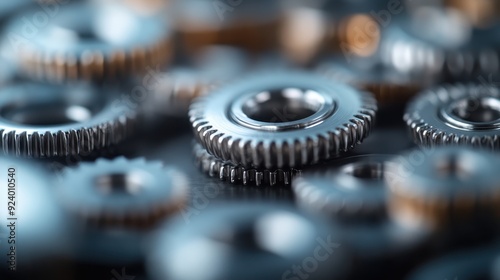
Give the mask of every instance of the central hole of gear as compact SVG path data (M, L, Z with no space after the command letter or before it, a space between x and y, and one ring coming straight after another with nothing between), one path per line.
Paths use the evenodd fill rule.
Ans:
M75 105L69 106L66 104L53 104L51 105L30 105L7 108L1 111L2 117L13 122L28 125L42 126L53 125L59 125L82 122L89 120L93 116L93 112L89 109L84 107Z
M99 192L105 195L121 194L130 195L135 195L139 193L144 187L144 181L142 177L136 173L131 172L130 174L117 173L100 176L95 179L95 185Z
M354 177L365 180L384 180L385 164L380 162L369 162L367 163L360 163L352 164L348 165L343 168L343 172Z
M277 123L296 121L306 118L314 114L321 108L322 104L320 95L316 91L296 88L284 88L266 91L262 91L246 101L243 105L242 111L251 119L262 122Z
M480 123L489 122L500 120L500 100L493 98L478 98L476 99L470 98L458 101L451 105L451 110L452 114L461 119L465 121L472 122Z

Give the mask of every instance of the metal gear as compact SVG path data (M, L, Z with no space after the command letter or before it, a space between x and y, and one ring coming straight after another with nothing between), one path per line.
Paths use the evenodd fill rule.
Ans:
M171 55L171 39L170 29L160 15L143 16L118 3L99 3L92 1L80 1L59 6L58 11L41 27L34 26L29 20L40 22L37 18L38 10L27 11L7 24L6 33L17 37L8 44L3 45L6 52L14 55L19 61L21 70L32 78L57 82L62 82L68 80L90 80L94 81L113 80L132 74L139 74L147 72L147 66L163 65L168 61ZM27 34L27 29L37 30Z
M415 150L395 159L393 164L388 166L388 175L386 181L389 187L389 213L397 220L407 224L422 225L439 230L469 222L485 223L481 226L493 226L498 219L498 205L500 205L500 189L498 171L499 158L487 152L453 147L444 147L433 149ZM458 231L452 234L459 235Z
M196 139L211 154L219 158L245 167L275 169L287 167L296 168L304 165L316 163L336 156L342 151L347 151L367 137L377 110L375 99L368 93L360 92L346 85L333 83L327 79L316 75L300 72L278 71L247 76L242 81L221 87L208 96L202 97L192 104L189 113Z
M3 153L23 157L43 158L85 154L118 143L131 134L136 126L136 110L126 104L116 103L120 96L117 88L97 88L84 84L68 86L60 86L28 82L21 82L0 88L0 148Z
M111 227L140 228L152 226L162 219L182 209L188 195L188 181L184 174L172 168L163 168L161 162L147 162L143 159L128 160L122 156L113 160L99 159L94 163L82 163L76 168L66 170L61 179L58 190L61 202L72 212L89 222L98 226Z
M500 150L500 137L498 133L500 114L500 92L499 88L487 85L457 84L443 86L429 90L416 97L409 105L404 116L404 120L409 128L416 143L426 147L441 145L463 145L495 150Z
M224 161L216 157L211 155L199 144L195 143L193 146L193 152L197 167L201 169L203 173L207 174L211 177L216 177L221 180L228 181L234 184L242 183L244 185L254 184L257 186L268 186L283 185L287 186L291 184L293 179L301 175L301 170L294 169L276 170L271 170L249 169L235 165L230 162Z
M307 276L311 279L343 279L351 264L349 255L336 231L332 230L328 221L299 212L287 205L273 204L264 204L234 203L208 208L199 215L191 219L189 225L184 219L180 218L165 226L158 232L156 245L147 259L147 271L154 279L213 280L227 280L238 279L242 280L259 279L293 279L292 266L301 264L313 252L321 256L319 263ZM294 228L284 235L283 228Z
M341 161L335 164L335 169L324 171L319 171L307 173L294 181L292 186L297 202L301 207L333 217L342 218L356 219L384 217L386 213L387 187L384 181L384 176L386 165L390 163L390 159L394 156L386 155L366 155L364 156L354 156Z
M458 12L453 10L424 8L418 9L413 18L403 18L393 23L388 27L382 40L380 50L381 59L384 64L395 69L399 72L410 73L426 73L430 76L441 76L445 79L451 81L475 79L479 75L499 72L500 66L500 54L498 50L500 43L497 35L500 24L496 24L484 29L473 28Z

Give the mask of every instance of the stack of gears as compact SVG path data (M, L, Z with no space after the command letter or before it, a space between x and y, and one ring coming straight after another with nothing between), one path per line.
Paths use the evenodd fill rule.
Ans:
M375 275L382 279L500 279L499 212L500 198L500 87L494 81L500 77L500 3L494 0L391 1L381 0L252 1L170 0L74 0L20 1L0 3L0 56L0 182L8 187L0 197L0 231L1 279L134 279L166 280L303 279L361 279Z

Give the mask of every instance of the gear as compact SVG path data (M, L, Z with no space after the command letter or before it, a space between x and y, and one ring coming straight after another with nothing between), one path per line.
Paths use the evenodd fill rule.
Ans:
M500 55L498 51L500 42L497 35L500 27L500 23L484 29L475 29L457 12L452 10L424 8L418 9L413 18L403 18L397 22L391 23L381 42L381 58L384 64L400 72L417 74L426 73L430 76L441 76L446 80L451 81L476 79L478 75L485 75L498 72L500 68Z
M205 97L201 97L191 105L189 115L197 140L211 154L223 160L246 167L271 169L292 168L315 163L337 156L340 152L349 150L367 136L374 120L376 109L376 101L370 94L358 91L346 85L333 83L323 77L301 72L280 71L280 72L265 72L252 76L245 77L245 80L222 87Z
M346 218L384 217L386 212L386 204L387 188L383 179L386 166L392 156L386 155L370 155L368 156L356 156L348 158L337 163L335 170L311 172L304 175L294 181L292 186L298 204L305 208L318 212L324 213L334 217Z
M304 260L311 259L311 251L322 257L312 261L320 263L306 275L311 279L342 279L351 266L348 252L340 242L341 238L330 226L328 221L298 212L289 206L276 204L256 204L240 203L208 208L190 221L189 225L183 218L173 221L171 225L160 229L155 246L147 259L147 270L152 279L217 280L284 279L293 279L292 267L303 265ZM294 229L283 233L284 228Z
M273 171L269 170L249 169L239 166L237 166L229 162L221 160L216 157L211 155L199 144L194 144L193 149L196 164L202 171L202 172L207 174L211 177L217 177L221 180L226 180L232 183L238 184L239 183L243 183L243 185L255 184L257 186L268 186L283 185L287 186L290 185L293 179L301 174L301 170L292 169L286 170L277 170Z
M164 65L169 60L171 53L170 30L168 26L160 16L142 16L118 3L90 3L86 1L80 1L60 7L58 11L43 27L27 27L26 19L36 18L38 10L29 11L13 19L6 27L6 34L14 34L23 39L16 40L17 44L4 45L5 49L19 59L22 70L33 78L55 82L60 82L68 80L90 80L94 81L113 80L132 74L146 73L148 66ZM36 29L35 33L26 35L25 29Z
M153 225L163 218L180 210L187 199L188 189L187 178L174 168L163 168L161 162L152 162L148 163L143 159L129 160L121 157L113 160L99 159L94 163L81 163L79 167L74 169L68 169L63 175L60 183L59 194L62 202L71 211L93 224L108 227L118 227L139 228Z
M88 154L92 151L100 149L120 142L133 132L137 118L135 110L125 104L115 103L120 95L117 88L96 88L83 84L68 86L59 86L27 82L20 82L0 89L0 148L4 153L24 157L31 157L36 158Z
M404 116L404 120L410 129L414 139L417 144L427 147L438 145L465 145L494 150L500 149L500 138L498 134L500 114L500 93L499 88L485 85L466 85L458 84L439 87L425 92L412 101L409 105Z
M417 225L424 225L439 230L467 223L470 228L472 222L479 224L472 229L478 230L479 226L493 226L498 219L498 205L500 205L500 194L498 170L499 159L490 153L471 150L455 147L444 147L444 148L424 150L415 150L394 160L394 163L388 166L388 173L392 176L386 176L386 181L389 187L389 204L390 212L395 219L405 223L411 223ZM460 233L453 230L453 236Z

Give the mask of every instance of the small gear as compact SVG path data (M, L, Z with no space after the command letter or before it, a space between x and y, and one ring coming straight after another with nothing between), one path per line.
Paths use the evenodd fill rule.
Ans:
M226 180L232 183L247 185L254 184L257 186L268 186L283 185L287 186L291 184L293 179L301 175L301 170L292 169L286 170L269 170L249 169L239 166L237 166L229 162L221 160L216 157L211 155L200 145L196 143L193 146L193 153L195 157L195 163L202 171L212 177L217 177L221 180Z
M443 86L426 91L414 99L409 105L404 116L405 121L411 132L416 143L425 147L441 145L463 145L495 150L500 150L500 138L498 133L500 116L500 91L497 87L486 85L456 84Z
M39 27L32 24L31 19L37 24L38 10L27 11L7 24L5 33L15 36L16 40L11 40L11 44L5 44L4 49L15 56L19 61L21 70L32 78L57 82L62 82L68 80L90 80L94 81L113 80L132 74L139 74L147 72L147 66L165 65L171 56L171 35L168 25L160 15L142 16L134 12L125 5L110 2L104 3L98 3L94 1L79 1L74 3L58 6L58 12L49 19L47 23ZM37 30L30 33L25 30Z
M299 212L287 205L261 203L257 204L242 203L236 204L232 203L208 208L187 223L185 219L180 218L159 230L156 242L146 262L148 272L152 279L219 280L293 279L297 272L292 269L296 266L305 266L306 260L312 259L315 269L309 270L313 265L306 267L309 279L341 279L350 269L350 257L338 232L332 229L328 221ZM294 229L283 233L284 228ZM309 257L315 252L316 259Z
M498 172L499 158L487 152L453 147L443 147L433 149L415 150L395 159L392 164L388 166L388 173L392 176L386 176L386 181L389 187L389 211L395 219L404 223L418 225L424 225L439 230L455 227L465 223L477 222L479 226L493 226L498 219L498 205L500 205L500 179ZM459 231L452 234L458 235Z
M368 93L358 91L344 84L334 83L323 77L303 72L277 71L279 72L264 72L246 77L241 81L221 87L207 96L200 98L192 104L189 113L195 136L200 144L211 154L221 159L243 167L274 169L295 168L335 157L342 151L347 151L368 136L377 108L375 99Z
M141 228L153 225L163 218L181 210L187 198L188 188L187 178L180 172L172 168L163 168L160 162L147 162L143 159L128 160L122 156L113 160L99 159L94 163L81 163L79 167L67 170L62 176L58 191L61 200L65 207L92 224L107 227Z
M334 217L346 218L384 217L386 212L387 187L383 179L386 167L390 160L394 156L386 155L371 155L367 156L355 156L342 160L334 165L337 167L333 170L312 172L305 174L294 181L292 186L298 204L302 207L318 212L324 213Z
M385 65L395 69L399 72L410 73L426 73L430 76L440 76L447 81L468 80L476 79L478 75L485 75L498 72L500 68L500 56L498 49L500 42L497 36L500 24L496 24L484 29L473 28L463 17L460 13L451 9L442 9L422 8L417 10L413 18L405 17L391 24L386 31L381 43L380 51L381 59Z
M80 84L69 86L43 84L24 81L0 88L0 148L4 153L24 157L43 158L87 154L91 152L120 142L132 133L136 126L137 113L135 109L119 102L120 92L118 88L98 88L85 84Z

